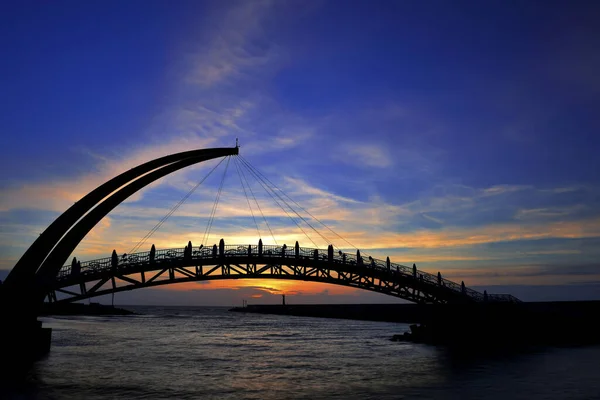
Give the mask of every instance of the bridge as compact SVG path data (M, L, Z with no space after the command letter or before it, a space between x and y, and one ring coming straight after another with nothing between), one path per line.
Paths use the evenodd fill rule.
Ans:
M349 254L334 250L331 245L326 249L300 247L297 241L295 246L262 245L262 239L255 245L227 245L222 238L218 246L193 248L191 241L185 248L156 250L153 245L150 251L118 256L115 250L111 257L82 262L73 259L72 263L61 268L48 295L48 301L61 303L77 301L92 297L141 288L175 283L223 279L286 279L319 282L359 288L393 296L421 304L438 304L472 302L519 302L514 296L481 293L446 279L439 274L435 275L399 264L391 263L389 257L384 261L369 257L364 259L358 250L356 254Z
M263 245L260 239L256 245L226 245L222 238L218 246L193 248L191 242L182 249L151 250L146 252L131 251L129 255L119 257L114 250L111 257L81 263L74 258L70 265L65 265L76 247L92 228L113 209L133 194L155 181L175 171L208 160L222 158L209 174L227 158L226 171L231 157L239 155L239 146L231 148L201 149L177 153L146 162L113 178L87 194L57 218L30 246L0 286L0 317L7 328L0 330L0 342L8 343L6 356L12 355L14 360L29 360L49 351L51 331L42 328L37 316L42 302L71 302L115 292L181 282L221 279L270 278L303 280L348 286L382 293L418 303L433 304L492 302L518 302L513 296L481 293L443 278L440 273L434 275L401 265L361 255L358 249L354 255L337 250L330 244L327 249L307 248L296 246ZM267 191L270 181L240 156L241 162ZM288 201L271 188L271 195L277 204L281 206L276 196L289 207ZM210 228L223 183L224 173L209 223ZM239 168L236 164L242 185L246 191ZM292 209L313 229L309 222Z

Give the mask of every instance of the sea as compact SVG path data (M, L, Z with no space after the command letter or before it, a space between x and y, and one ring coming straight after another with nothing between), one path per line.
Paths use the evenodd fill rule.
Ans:
M0 389L0 397L6 399L372 399L600 399L600 347L540 348L517 352L506 351L499 354L467 354L429 345L390 341L392 336L409 330L408 324L230 312L226 307L186 307L124 306L138 314L131 316L78 316L43 318L44 326L53 328L52 349L47 356L36 363L25 381L12 383Z

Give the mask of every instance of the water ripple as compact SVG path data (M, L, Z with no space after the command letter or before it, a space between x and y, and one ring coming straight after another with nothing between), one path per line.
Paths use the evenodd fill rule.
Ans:
M45 325L53 328L52 352L45 359L37 363L28 382L16 387L0 389L0 398L37 399L213 399L454 399L531 399L600 399L600 377L598 373L599 347L548 350L527 354L467 359L434 347L390 341L389 337L409 329L404 324L231 313L221 308L138 307L133 310L145 314L129 317L66 317L45 319Z

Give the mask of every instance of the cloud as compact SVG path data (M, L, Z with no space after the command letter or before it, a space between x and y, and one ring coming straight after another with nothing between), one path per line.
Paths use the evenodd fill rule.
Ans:
M286 183L286 191L293 195L304 196L309 195L322 200L327 199L331 199L338 202L356 204L360 204L360 202L354 199L336 194L316 187L310 184L306 180L287 176L283 178Z
M562 264L525 264L523 265L506 265L492 269L477 268L465 269L448 269L444 271L444 276L451 280L460 281L464 280L469 285L485 285L546 285L569 284L583 284L589 281L594 281L600 278L600 264L585 264L581 265L575 264L568 265Z
M185 284L178 284L152 288L142 289L115 294L115 305L208 305L221 306L225 305L236 306L242 306L242 300L253 299L248 301L249 304L281 304L281 295L268 293L252 287L234 288L204 288L200 290L176 290L177 287ZM322 284L316 284L315 289L310 292L306 291L301 293L286 294L286 304L294 304L353 303L397 303L405 301L378 293L358 289ZM110 296L104 296L93 299L106 304L110 304L112 300ZM334 288L346 288L347 292L335 294L330 291ZM257 282L260 280L245 280L249 282Z
M495 196L504 194L508 193L512 193L524 190L531 189L531 186L521 185L496 185L481 190L480 193L481 196Z
M412 204L401 206L365 201L359 201L312 186L302 180L284 177L287 186L296 188L293 198L300 198L299 202L319 220L324 221L342 237L362 249L390 249L399 248L422 249L438 249L470 246L491 243L557 238L566 239L599 237L600 218L565 221L532 220L525 225L512 222L461 226L446 224L433 230L424 228L410 229L404 232L390 230L393 221L422 214L422 210L438 210L432 204L455 212L444 198L428 201L428 208ZM225 237L231 243L256 242L256 231L249 219L249 214L241 189L224 195L219 205L217 216L221 222L213 226L212 237ZM193 224L205 225L202 219L208 217L212 204L213 194L207 189L206 195L210 195L206 201L192 202L181 207L173 221L164 225L160 232L152 239L166 245L179 247L179 243L186 243L188 239L200 240L203 231L194 230ZM149 230L159 218L163 217L166 211L162 208L137 206L132 203L119 207L112 215L126 221L134 216L132 222L138 228L117 232L111 232L109 241L117 242L121 238L142 237L145 232L141 228L145 226ZM286 213L273 203L267 203L265 197L259 197L262 213L271 220L271 227L278 243L307 242L307 238L287 217ZM305 228L320 247L332 241L342 247L346 244L314 220L313 224L329 239L325 241L316 235L304 224ZM477 206L477 199L466 198L459 203L468 205L465 210ZM265 237L269 235L252 201L257 220ZM489 198L489 191L482 190L474 195ZM241 228L239 218L246 218L245 228ZM190 227L181 224L186 219ZM303 214L309 222L313 219ZM491 191L499 195L500 191ZM151 224L143 223L144 219Z
M479 186L465 184L443 171L445 151L443 144L434 145L449 129L409 102L401 103L388 98L366 101L353 107L333 106L312 114L283 103L279 93L271 90L270 82L288 57L296 56L282 48L269 30L274 20L283 25L290 10L275 1L230 2L212 13L207 26L192 34L172 76L183 78L170 83L165 109L153 116L146 132L136 132L125 146L110 150L76 149L88 158L90 173L68 177L59 176L3 188L0 197L0 213L14 217L22 209L48 210L53 218L95 187L129 168L156 157L180 151L215 146L232 146L236 137L240 137L242 154L258 164L269 178L316 217L363 251L392 256L395 261L412 260L432 266L479 263L481 271L502 269L502 261L524 264L514 258L574 256L584 257L575 249L560 246L568 241L599 237L598 188L566 182L544 187L501 181ZM122 253L131 249L214 164L203 163L157 181L118 207L87 236L74 253L83 260L111 255L113 247ZM182 247L191 239L196 247L203 240L221 170L214 174L216 181L207 181L144 246L144 250L154 243L160 248ZM232 163L208 243L223 237L229 243L255 243L258 237ZM0 268L8 268L52 218L44 217L18 226L0 221L3 226ZM252 186L278 243L314 245L254 181ZM351 247L307 215L302 215L326 237L322 238L303 225L320 248L332 242L341 247ZM251 204L264 241L273 241L252 199ZM536 243L526 250L499 251L499 243ZM474 274L472 279L517 279L501 273L496 275ZM253 291L262 295L271 285L254 283ZM543 243L551 238L560 241L553 250ZM519 279L541 278L520 274ZM11 236L12 226L19 236Z
M437 224L442 225L444 224L443 220L434 217L426 214L424 213L420 214L426 219L431 221Z
M381 168L387 168L393 165L393 160L387 149L382 145L366 143L346 143L341 146L337 154L337 158L347 163L351 163L357 166L363 166Z
M169 285L158 287L162 290L184 291L229 289L243 291L249 289L263 296L272 295L282 296L282 294L291 295L306 295L308 296L325 292L331 295L345 295L357 293L356 289L350 287L337 285L334 286L316 282L303 282L300 286L297 281L287 280L252 278L253 279L217 280L179 283L175 285Z
M473 246L492 243L528 241L550 239L575 239L600 237L600 217L589 215L578 218L579 206L520 209L504 222L481 220L476 224L456 225L456 215L471 217L485 208L492 210L510 204L512 196L524 194L529 198L539 196L543 201L574 192L519 186L499 185L478 189L460 185L445 186L442 190L434 189L431 196L403 204L390 204L375 196L361 200L320 187L302 178L283 175L277 182L278 186L288 193L313 215L355 246L367 251L380 251L384 249L412 249L414 256L398 254L400 260L441 261L445 256L447 261L470 261L491 259L472 252ZM165 197L158 185L146 190L144 194L118 207L80 244L75 253L81 260L106 256L114 247L126 253L161 219L175 202L159 200ZM204 236L206 222L214 201L215 187L203 185L144 246L154 243L160 248L181 247L190 239L198 245ZM212 229L209 242L222 237L229 243L253 243L257 241L256 228L252 222L245 197L237 178L229 177L230 184L222 196L217 212L218 221ZM305 246L315 246L254 181L253 193L260 203L262 214L268 218L277 243L293 243L297 240ZM348 247L346 243L308 215L300 213L320 231L324 238L316 234L299 219L295 217L319 248L333 243L340 247ZM44 201L49 194L45 192L51 185L44 182L37 190L21 193L17 197L27 194L35 199L15 202L12 206L53 207L53 201ZM86 181L88 185L99 181L99 176L107 176L120 161L101 160L98 176L86 176L72 183L65 180L56 187L76 187L78 182ZM170 180L170 187L184 194L196 182L182 174ZM122 156L126 163L134 163L143 158L157 156L155 148L145 148ZM269 233L251 196L250 202L264 240L271 241ZM443 255L440 251L447 248L462 248L463 254ZM434 226L419 226L419 219L435 222ZM415 253L413 249L425 249L434 253ZM127 168L128 164L120 164L122 168ZM552 220L549 216L561 218ZM19 239L23 244L29 241Z
M231 79L242 79L247 69L263 68L271 63L276 54L273 44L264 40L263 22L272 8L272 1L259 0L250 2L237 2L234 6L223 10L221 15L212 16L220 22L218 26L212 26L213 30L205 33L212 35L212 39L191 58L194 66L187 77L186 82L203 86L211 86L224 83Z
M551 219L564 218L570 215L574 214L578 212L584 210L584 206L580 204L572 206L564 207L549 207L545 208L525 209L519 209L514 217L519 220L530 220Z
M270 137L266 138L262 138L255 137L255 140L251 140L247 143L240 145L244 156L259 156L265 153L274 152L278 152L295 148L307 142L312 138L314 134L311 128L299 126L293 127L295 128L285 127L280 129L276 129L274 134Z
M101 184L121 173L138 165L158 157L182 151L210 147L215 144L215 139L196 137L180 137L167 142L157 143L136 148L113 156L98 157L90 153L96 162L96 172L80 176L55 179L41 182L31 183L5 188L0 197L0 212L5 212L17 209L34 209L58 211L64 211L78 200ZM143 190L131 197L129 201L141 199ZM150 188L161 183L159 182L149 186Z

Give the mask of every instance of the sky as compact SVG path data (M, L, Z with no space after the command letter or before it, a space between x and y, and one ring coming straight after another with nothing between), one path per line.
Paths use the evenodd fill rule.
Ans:
M255 225L234 161L221 164L141 249L182 247L188 242L213 244L223 237L227 243L295 243L310 247L329 244L411 266L493 293L510 293L529 301L600 299L600 75L600 3L584 1L257 1L130 1L125 2L23 1L2 4L0 15L0 224L0 280L5 276L37 236L61 213L95 187L123 171L156 157L191 149L234 146L239 137L240 155L304 208L342 237L343 241L317 222L324 239L309 229L307 237L248 175L248 180L273 235L255 206ZM388 303L397 299L356 289L304 282L243 280L171 285L116 294L115 303L223 305L279 302L283 292L288 303ZM218 163L217 159L174 173L132 196L101 221L72 254L82 261L127 252ZM208 240L206 228L222 176L225 182Z

